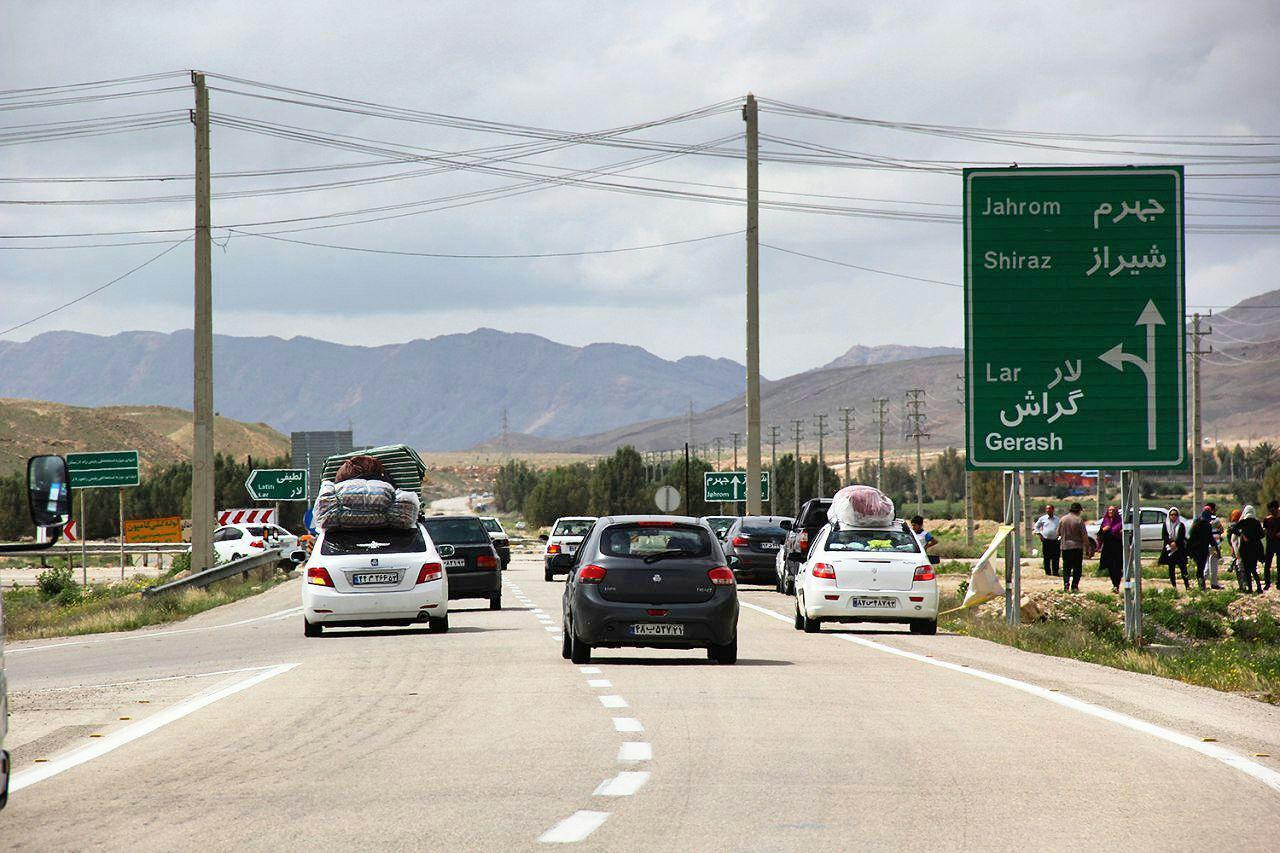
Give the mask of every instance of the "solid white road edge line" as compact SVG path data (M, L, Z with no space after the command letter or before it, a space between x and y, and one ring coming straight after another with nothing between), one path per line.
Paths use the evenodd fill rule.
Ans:
M584 840L603 824L610 815L606 812L580 810L561 821L544 833L537 839L539 843L574 843Z
M14 774L9 790L17 791L108 753L211 704L295 668L297 663L278 664L265 671L208 694L192 698L164 709L146 718L108 735L94 743L46 763Z
M92 645L118 641L134 640L176 635L235 627L282 617L301 612L303 607L298 606L262 616L245 619L230 623L215 625L155 632L135 633L124 636L114 636L97 639L91 639L9 649L6 653L9 656L25 653L72 646Z
M967 675L1012 688L1094 717L1112 722L1130 729L1150 735L1209 757L1258 780L1280 793L1280 773L1222 747L1122 713L1026 682L899 649L872 640L840 634L835 637L855 644L929 665ZM777 612L748 602L740 602L741 605L787 623L792 623L792 619Z
M86 689L99 689L173 681L191 678L198 678L260 671L272 668L273 665L240 668L153 678L100 684L92 684L76 685L46 688L28 688L33 692L62 691Z
M640 732L644 730L640 722L636 718L622 717L613 717L613 721L616 731L621 732Z
M628 741L620 744L617 756L617 761L647 761L652 759L652 748L650 743L646 742L638 742Z
M616 695L603 695L597 697L601 703L603 707L613 709L623 708L628 707L628 703L623 697Z
M593 796L619 797L633 795L641 789L650 777L649 771L622 771L612 778L604 781L595 789Z

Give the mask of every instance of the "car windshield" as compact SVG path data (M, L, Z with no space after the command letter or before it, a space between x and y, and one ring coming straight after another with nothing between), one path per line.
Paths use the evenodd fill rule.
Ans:
M491 518L482 519L482 523L486 531L494 533L500 533L504 532L502 527L496 519Z
M595 521L587 520L560 520L556 525L551 535L559 537L562 536L585 536L593 525Z
M416 527L408 529L398 528L343 529L324 531L319 553L323 555L356 555L413 553L426 551L426 543L420 528Z
M636 524L622 524L611 527L601 535L600 549L604 556L643 559L660 553L673 552L693 558L709 557L712 552L712 540L710 534L700 527Z
M733 517L725 517L723 518L711 518L707 519L709 526L718 534L722 534L730 528L737 519Z
M466 518L428 518L424 522L429 535L434 543L455 545L489 543L489 538L483 525L478 518L470 517Z
M915 535L899 529L849 529L832 531L825 546L828 551L859 551L910 553L918 553L920 549Z

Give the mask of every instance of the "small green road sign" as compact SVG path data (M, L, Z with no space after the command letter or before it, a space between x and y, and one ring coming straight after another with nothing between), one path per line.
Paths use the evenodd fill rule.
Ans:
M973 469L1177 468L1186 463L1183 170L1181 166L965 169L964 178L967 463Z
M135 450L74 453L68 453L66 457L70 486L74 489L99 488L117 488L138 486L140 482L139 452Z
M304 469L254 469L244 484L252 499L263 501L304 501L308 499L308 472Z
M704 502L742 502L746 500L746 488L747 476L745 471L704 471ZM761 473L761 501L770 501L770 472L764 469Z

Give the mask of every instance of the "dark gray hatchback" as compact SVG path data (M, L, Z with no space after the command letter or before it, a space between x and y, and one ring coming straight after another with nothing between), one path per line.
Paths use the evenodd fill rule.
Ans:
M706 648L710 659L723 664L736 663L738 607L736 584L716 537L705 522L692 518L665 516L623 516L600 518L576 553L563 595L564 657L579 663L587 663L596 647Z

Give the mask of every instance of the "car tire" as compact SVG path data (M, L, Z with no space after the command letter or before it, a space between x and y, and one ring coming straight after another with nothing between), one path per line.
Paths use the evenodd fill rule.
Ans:
M449 632L449 621L447 613L445 616L437 618L428 618L428 633L441 634Z
M582 641L577 635L574 629L571 627L566 633L569 639L570 651L570 659L575 664L585 664L590 663L592 655L592 649L591 645Z
M501 610L501 592L493 593L489 598L489 610Z
M562 657L567 660L571 659L572 654L571 633L567 628L562 628Z
M319 623L312 623L304 618L304 637L318 637L322 635L323 629L323 625Z
M799 599L797 598L795 605L795 613L794 626L795 630L800 631L804 629L804 618L799 607Z
M806 633L818 633L820 630L820 621L814 618L808 617L804 610L801 597L797 595L797 606L801 619L802 630Z
M910 630L912 634L931 635L936 635L938 626L936 618L932 620L915 620L910 623Z
M730 643L723 645L713 645L708 648L708 658L719 665L732 665L736 663L738 649L737 638L736 635Z
M554 574L551 569L548 567L544 569L544 580L547 582L554 582Z

